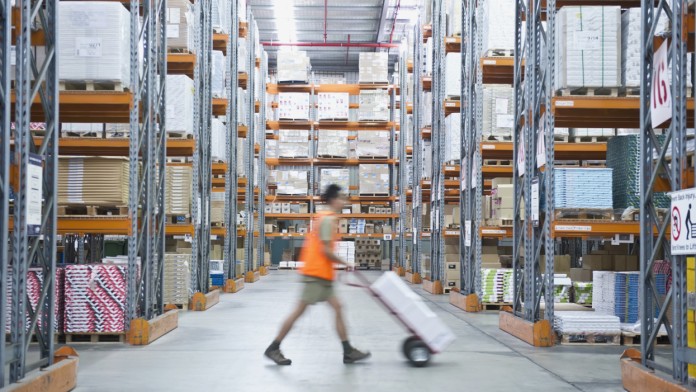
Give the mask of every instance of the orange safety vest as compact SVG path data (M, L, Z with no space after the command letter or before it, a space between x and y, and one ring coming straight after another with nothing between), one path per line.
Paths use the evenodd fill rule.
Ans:
M314 219L312 229L305 240L298 259L304 263L300 271L301 275L309 276L332 281L335 280L334 262L329 257L325 255L324 249L324 245L321 239L320 232L320 227L322 220L326 217L336 215L330 211L320 211ZM338 238L337 233L334 233L330 244L332 251Z

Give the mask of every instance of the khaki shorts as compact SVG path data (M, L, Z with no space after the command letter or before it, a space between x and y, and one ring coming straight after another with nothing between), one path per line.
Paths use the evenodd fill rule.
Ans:
M334 296L333 281L307 276L303 277L304 287L301 297L302 302L311 305L321 302L324 302Z

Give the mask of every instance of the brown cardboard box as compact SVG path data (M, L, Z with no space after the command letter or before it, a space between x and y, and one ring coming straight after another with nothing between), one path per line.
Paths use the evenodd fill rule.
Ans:
M270 266L271 264L271 256L270 252L264 252L264 266Z
M449 262L450 263L446 263L446 279L449 280L459 280L461 276L460 271L460 263L458 262L453 263Z
M498 254L498 250L497 246L482 246L481 251L482 254L493 254L497 255Z
M602 270L603 266L603 259L602 255L585 255L582 259L582 268L586 270L592 271L597 270Z
M450 263L460 263L460 255L458 254L446 254L445 257L445 263L449 264Z
M339 233L344 234L348 233L348 220L346 219L339 219Z
M627 260L625 255L615 255L614 258L614 271L627 271Z
M582 268L572 268L570 269L570 273L569 275L571 280L575 282L587 282L592 281L592 271Z
M571 267L570 269L571 260L570 255L555 255L554 260L554 273L565 274L569 274ZM540 260L540 266L541 272L545 272L545 266L546 264L544 255L541 255Z
M461 283L460 285L461 280L459 279L453 279L449 280L448 278L445 283L445 287L450 288L456 287L457 288L461 288Z
M628 244L621 244L617 245L613 245L606 247L605 246L605 250L609 252L609 254L616 255L627 255L629 250L628 248Z
M459 252L459 246L455 245L445 245L445 254L458 254Z
M374 224L365 224L365 233L368 234L374 234L375 230L374 229Z
M303 203L299 205L299 213L305 214L309 212L309 205L305 203Z
M612 255L602 255L602 270L609 271L615 271L614 260L614 256Z
M627 256L626 257L626 270L629 271L638 271L639 269L639 263L638 256L634 255L629 255Z
M499 266L500 264L499 257L496 253L495 255L491 254L482 254L482 263L497 263Z
M498 262L482 262L481 267L483 269L497 269L501 268L501 264Z

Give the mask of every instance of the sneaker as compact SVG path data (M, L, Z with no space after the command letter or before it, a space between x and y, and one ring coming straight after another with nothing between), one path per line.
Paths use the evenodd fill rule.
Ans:
M372 354L369 352L362 352L359 350L355 348L354 347L350 353L344 354L343 359L344 364L349 364L369 358Z
M280 350L281 349L276 349L274 350L269 348L265 351L264 355L275 362L278 365L291 365L292 361L289 359L284 357L284 356Z

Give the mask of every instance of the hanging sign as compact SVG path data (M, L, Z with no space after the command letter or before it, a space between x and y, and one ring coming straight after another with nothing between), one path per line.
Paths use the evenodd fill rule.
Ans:
M671 193L671 240L671 251L672 255L692 255L696 254L696 188Z
M539 213L540 209L539 204L539 177L535 177L532 179L531 190L531 194L532 220L534 227L539 227Z
M546 154L545 135L546 131L545 122L545 117L541 117L541 127L537 135L536 152L536 167L540 168L547 164L546 158Z
M36 154L29 154L29 163L27 169L28 178L27 185L27 214L26 218L28 233L29 236L39 236L41 233L42 209L43 187L43 164L41 156Z
M466 220L465 223L465 246L470 248L471 244L471 231L472 221L470 220Z
M518 176L522 177L525 173L525 144L524 129L520 136L520 140L518 145L517 158L517 166Z
M657 127L672 117L672 103L669 78L668 57L668 46L666 40L654 55L653 62L653 81L651 95L651 120L653 129Z

